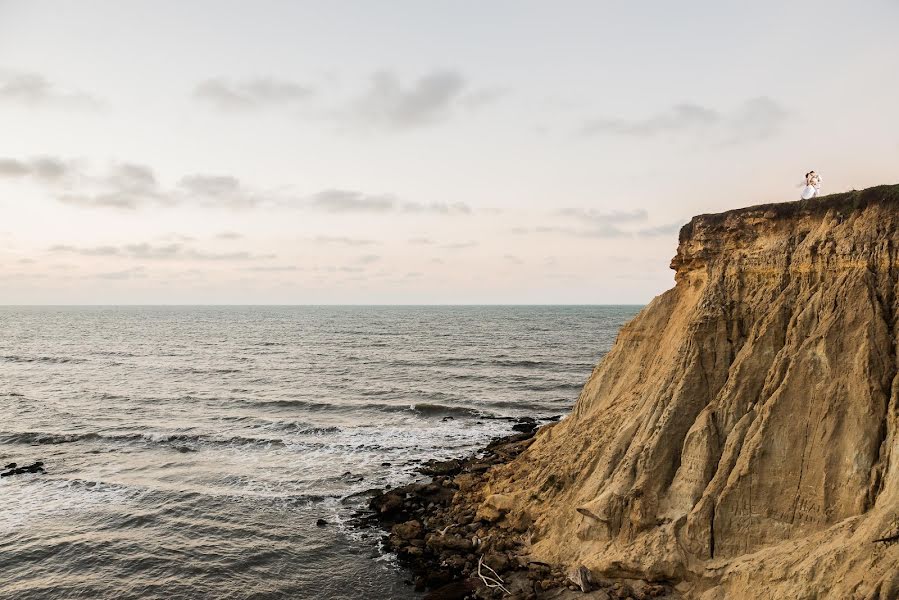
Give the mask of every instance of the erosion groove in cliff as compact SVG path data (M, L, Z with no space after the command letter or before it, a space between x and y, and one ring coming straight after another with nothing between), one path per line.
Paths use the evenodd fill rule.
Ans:
M584 565L599 575L621 573L680 582L686 595L699 598L899 598L899 547L876 546L899 512L899 381L897 377L899 238L899 186L882 186L808 201L765 205L696 217L682 229L674 260L676 287L658 297L622 329L614 347L591 374L569 419L540 431L534 444L518 459L493 471L483 495L501 493L516 499L507 518L531 521L529 554L551 564Z

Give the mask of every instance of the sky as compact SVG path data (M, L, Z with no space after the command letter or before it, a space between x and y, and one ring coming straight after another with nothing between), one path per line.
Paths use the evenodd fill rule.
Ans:
M805 171L816 169L823 177L823 194L899 181L899 1L658 2L425 0L284 2L0 1L0 304L642 304L671 286L678 229L694 215L762 203L795 200Z

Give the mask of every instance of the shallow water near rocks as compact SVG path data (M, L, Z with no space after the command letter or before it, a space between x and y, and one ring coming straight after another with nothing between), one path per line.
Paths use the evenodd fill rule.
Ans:
M0 464L44 461L47 475L27 474L0 479L0 598L260 598L397 599L417 597L402 581L409 576L378 551L378 533L357 531L343 524L364 502L361 491L411 481L419 461L464 455L512 429L513 417L557 415L567 413L598 359L609 349L619 329L639 308L629 306L467 307L0 307Z

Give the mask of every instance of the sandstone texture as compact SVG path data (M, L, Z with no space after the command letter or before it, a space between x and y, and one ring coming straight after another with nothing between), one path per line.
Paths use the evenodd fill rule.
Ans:
M512 461L493 467L474 493L479 502L476 518L502 528L522 530L526 558L566 569L586 568L594 578L622 577L671 583L684 597L703 599L899 599L899 544L874 541L892 536L899 527L899 379L896 374L899 320L899 186L883 186L805 201L761 206L696 217L681 230L679 247L672 263L677 285L654 300L620 332L614 347L593 371L568 419L540 429L531 445Z

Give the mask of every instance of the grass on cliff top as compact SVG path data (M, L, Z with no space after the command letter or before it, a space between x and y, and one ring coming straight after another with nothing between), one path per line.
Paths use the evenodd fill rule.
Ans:
M747 213L764 212L769 218L782 219L827 212L833 210L843 213L861 210L873 204L899 204L899 184L877 186L865 189L827 195L806 200L765 204L735 209L720 213L698 215L682 228L679 236L682 241L691 234L694 222L700 219L706 224L712 225L725 221L727 218Z

